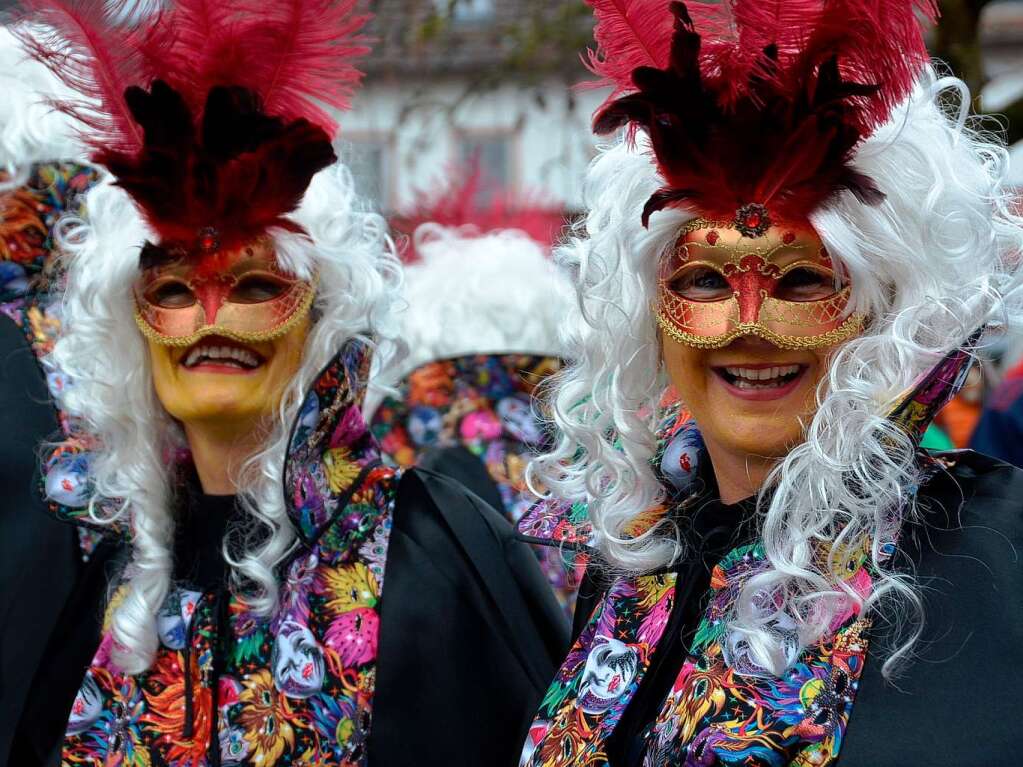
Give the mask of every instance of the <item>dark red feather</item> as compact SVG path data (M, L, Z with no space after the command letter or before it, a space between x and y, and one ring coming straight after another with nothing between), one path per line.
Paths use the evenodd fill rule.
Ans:
M335 111L345 108L361 77L353 62L369 51L360 32L369 17L355 12L356 0L177 0L131 27L119 26L105 11L105 0L28 0L28 23L19 32L31 54L51 67L83 99L59 106L82 120L96 161L108 168L136 200L163 242L191 246L201 231L215 229L222 248L240 244L273 227L295 228L285 217L298 206L313 175L336 159L331 143L338 127Z
M662 207L684 205L710 218L730 220L738 208L749 203L765 204L775 220L801 220L839 191L848 190L869 204L884 198L871 181L850 167L856 146L907 96L927 57L917 15L933 20L938 12L932 0L733 0L726 2L671 2L673 29L669 60L665 65L635 67L626 93L597 110L593 130L603 134L628 126L648 133L665 184L645 206L643 220Z

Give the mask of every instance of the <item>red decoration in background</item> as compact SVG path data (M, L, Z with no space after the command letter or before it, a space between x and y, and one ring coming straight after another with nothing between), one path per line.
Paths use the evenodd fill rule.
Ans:
M502 230L519 230L547 249L551 248L565 225L566 212L564 206L540 194L513 194L486 179L478 157L474 157L468 164L451 166L443 179L431 185L431 191L421 191L416 194L416 201L411 208L393 217L390 222L393 230L408 237L407 245L402 250L402 259L409 263L419 260L412 239L416 229L423 224L432 223L451 228L467 227L472 234L481 234Z

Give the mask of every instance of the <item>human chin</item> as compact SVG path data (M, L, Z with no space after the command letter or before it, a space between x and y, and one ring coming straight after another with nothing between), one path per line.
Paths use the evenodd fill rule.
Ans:
M272 342L240 343L220 336L209 336L186 348L168 347L150 342L154 384L159 398L170 415L185 424L208 423L225 426L235 423L243 426L272 412L287 384L298 368L305 334L294 331Z
M770 457L780 457L802 440L804 423L814 409L816 390L825 370L824 360L812 351L788 351L758 339L740 339L728 346L706 355L704 371L707 381L707 398L718 440L744 452Z

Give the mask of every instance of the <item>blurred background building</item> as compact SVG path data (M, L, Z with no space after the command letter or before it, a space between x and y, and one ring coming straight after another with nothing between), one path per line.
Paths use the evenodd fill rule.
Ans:
M370 33L378 40L366 66L366 84L344 122L344 151L363 192L388 214L411 206L415 192L428 190L456 165L477 157L486 178L513 193L541 194L563 203L569 213L580 209L579 179L596 146L589 130L589 116L603 98L602 92L574 87L588 77L580 55L590 43L590 12L583 0L365 0L375 17ZM1023 0L941 0L943 21L930 35L932 53L970 83L977 110L1003 115L1001 122L1014 146L1013 180L1023 187Z

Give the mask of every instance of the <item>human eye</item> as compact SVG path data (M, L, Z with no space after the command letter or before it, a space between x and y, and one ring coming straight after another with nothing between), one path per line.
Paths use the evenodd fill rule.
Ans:
M822 300L832 295L837 291L835 275L815 268L802 266L792 269L784 274L780 280L774 294L775 298L786 301L801 302Z
M668 289L686 299L697 301L716 301L730 297L733 292L730 285L722 274L713 268L702 266L695 266L683 270L668 283Z
M228 297L231 302L244 304L259 303L271 300L280 296L289 289L290 283L268 274L251 274L242 277L232 289Z
M185 308L193 305L196 300L195 295L186 283L177 279L168 279L156 283L145 292L145 298L150 303L167 309Z

